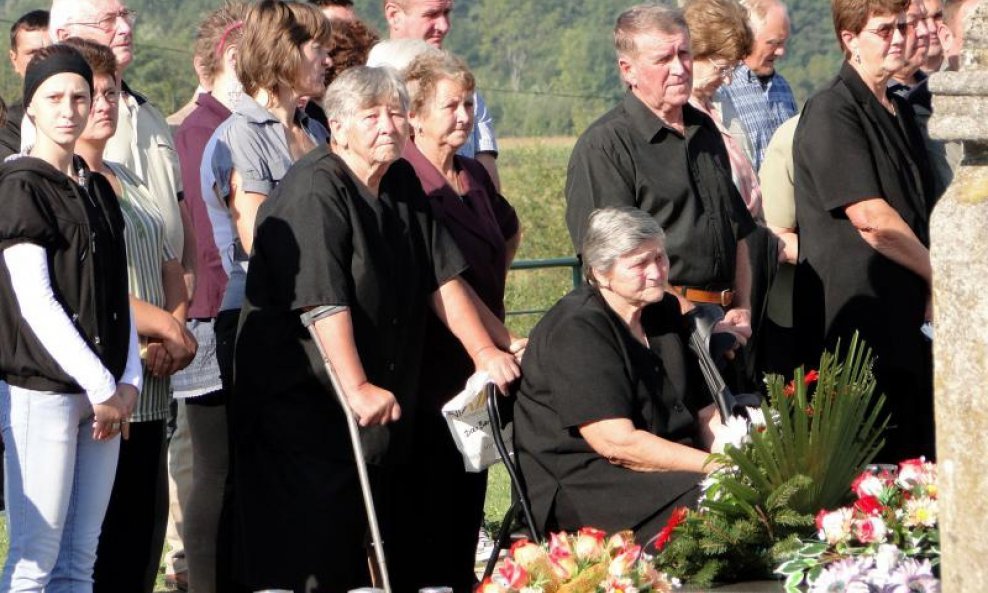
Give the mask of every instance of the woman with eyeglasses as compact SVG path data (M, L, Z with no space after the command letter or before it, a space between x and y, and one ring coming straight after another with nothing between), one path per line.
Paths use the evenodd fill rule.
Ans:
M167 407L170 399L170 377L192 360L198 344L184 326L187 300L182 267L166 237L162 215L147 187L125 166L104 159L103 153L109 139L116 132L119 89L116 58L108 46L77 38L70 38L61 42L78 50L93 71L94 85L93 104L88 122L76 145L76 152L95 171L107 179L119 203L124 221L124 239L127 249L128 287L142 354L144 387L130 425L131 438L122 445L110 503L104 520L94 573L97 591L141 590L149 566L158 566L162 541L156 540L154 506L160 473L163 469Z
M795 279L794 324L804 363L815 366L822 348L832 349L839 340L845 347L856 330L874 351L877 391L885 394L891 421L879 462L889 462L934 453L931 351L920 328L930 319L930 266L928 222L932 185L924 145L909 104L886 89L891 74L903 66L905 41L910 26L905 17L908 0L832 0L835 31L845 58L837 77L807 102L795 133L794 146L796 220L800 231L800 247Z
M693 55L693 83L690 104L710 116L720 130L730 161L732 178L752 215L757 218L761 216L761 193L756 172L742 145L748 141L742 133L736 135L725 126L725 118L713 96L722 85L729 82L735 67L749 51L754 38L748 24L747 10L735 0L691 0L682 7L689 31L691 48Z

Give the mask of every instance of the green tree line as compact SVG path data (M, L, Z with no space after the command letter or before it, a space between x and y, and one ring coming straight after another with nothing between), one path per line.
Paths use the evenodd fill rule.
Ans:
M492 111L500 136L548 136L575 135L616 102L624 92L618 77L610 33L617 13L634 3L605 0L455 0L452 31L446 46L467 60L478 79L478 86ZM134 64L127 74L129 84L144 93L166 113L171 113L188 101L197 85L191 65L192 40L197 23L208 11L221 5L224 0L128 0L126 4L139 13L135 39L136 52ZM840 57L831 23L829 3L822 0L788 0L793 33L780 68L801 101L835 75ZM36 8L47 8L50 4L33 0L4 0L0 5L0 20L7 28L19 15ZM0 93L10 103L21 95L21 85L6 59L0 69ZM380 31L386 32L378 0L355 0L359 14Z

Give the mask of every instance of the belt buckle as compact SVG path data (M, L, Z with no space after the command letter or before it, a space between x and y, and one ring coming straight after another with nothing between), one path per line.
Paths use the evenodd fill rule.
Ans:
M720 292L720 305L726 309L730 307L733 303L733 291L729 289L725 289Z

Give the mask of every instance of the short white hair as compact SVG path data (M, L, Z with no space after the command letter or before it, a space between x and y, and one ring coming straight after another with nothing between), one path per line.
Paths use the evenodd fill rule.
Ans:
M56 43L60 41L57 36L58 29L64 28L73 21L73 18L78 18L80 12L86 14L85 9L88 8L93 12L97 12L98 8L97 3L101 0L53 0L50 9L48 34L51 40Z
M381 104L397 104L403 113L407 113L409 104L408 94L403 82L392 69L385 67L358 66L346 70L331 83L323 97L323 107L328 119L348 123L358 110Z
M370 67L388 67L394 70L403 80L408 67L414 59L422 55L433 54L439 55L442 51L419 39L393 39L379 42L373 47L369 53L366 65Z

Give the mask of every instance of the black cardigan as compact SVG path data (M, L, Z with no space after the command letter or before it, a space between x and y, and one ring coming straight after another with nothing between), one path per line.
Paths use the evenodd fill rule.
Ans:
M19 243L30 242L43 247L47 252L50 280L55 296L86 342L116 379L122 375L127 361L130 332L130 322L126 252L123 233L124 223L115 193L103 175L90 173L81 159L76 159L76 167L82 169L87 180L85 189L44 161L31 157L22 157L0 166L0 199L3 215L0 219L0 252ZM83 390L56 362L21 317L6 265L0 257L0 371L3 379L12 385L28 389L80 394Z

